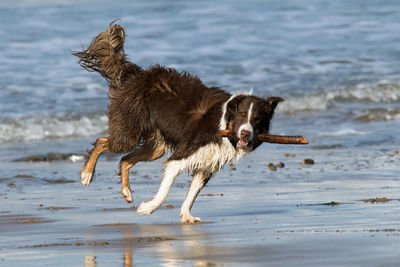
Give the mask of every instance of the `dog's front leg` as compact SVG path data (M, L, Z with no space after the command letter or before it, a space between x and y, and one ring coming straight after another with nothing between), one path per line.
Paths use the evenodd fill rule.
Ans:
M194 223L201 222L201 219L197 217L193 217L191 213L191 209L196 198L201 190L205 185L211 177L211 175L205 175L207 174L200 172L196 172L192 180L191 185L186 198L182 205L180 213L181 222L184 223Z
M181 166L182 165L180 161L169 161L165 163L165 171L160 185L158 191L151 201L143 202L138 206L137 211L140 215L145 215L153 213L156 209L164 203L167 197L169 191L177 175L182 171Z

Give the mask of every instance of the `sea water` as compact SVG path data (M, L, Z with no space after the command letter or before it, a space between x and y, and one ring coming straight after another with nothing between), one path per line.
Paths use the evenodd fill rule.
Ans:
M284 97L287 101L280 103L272 129L273 133L302 134L311 138L313 144L330 143L343 146L387 144L399 144L400 100L400 51L399 47L400 5L395 1L320 1L116 1L55 1L3 0L0 5L0 144L23 143L29 146L32 142L59 140L105 135L107 131L107 84L98 74L88 73L80 67L71 52L87 47L96 34L105 30L112 20L119 18L127 33L125 49L130 61L145 67L158 63L197 75L207 85L221 87L230 92L253 90L254 94L265 97L275 95Z

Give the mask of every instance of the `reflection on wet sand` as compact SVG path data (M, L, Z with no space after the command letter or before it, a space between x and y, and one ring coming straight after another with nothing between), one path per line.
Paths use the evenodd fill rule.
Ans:
M201 231L201 224L192 225L188 224L139 225L130 224L110 224L106 225L94 226L87 234L86 238L92 240L104 240L106 234L111 233L115 236L112 241L108 240L108 243L114 248L121 249L122 255L122 267L132 267L134 264L134 250L139 248L144 250L151 246L150 256L160 260L163 266L180 266L184 263L188 263L195 266L203 266L216 265L206 259L210 249L204 245L203 240L211 239ZM97 267L96 258L104 252L105 247L100 246L98 247L91 247L85 259L85 267ZM117 234L121 235L121 239L114 239ZM107 249L111 248L107 245Z
M85 256L85 267L96 267L96 256Z
M133 265L133 244L129 242L122 242L122 244L124 244L122 248L123 256L123 267L132 267ZM123 240L128 240L132 238L134 234L132 227L128 227L127 225L123 225L122 228Z

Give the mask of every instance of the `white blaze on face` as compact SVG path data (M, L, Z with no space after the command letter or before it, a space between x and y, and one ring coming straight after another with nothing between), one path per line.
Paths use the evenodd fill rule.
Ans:
M238 148L242 148L247 146L248 142L246 142L240 139L240 137L242 130L248 130L246 131L250 132L250 140L253 138L254 132L253 128L250 122L252 115L253 105L253 101L250 105L248 112L247 122L241 125L238 130L237 135L239 139L237 146Z

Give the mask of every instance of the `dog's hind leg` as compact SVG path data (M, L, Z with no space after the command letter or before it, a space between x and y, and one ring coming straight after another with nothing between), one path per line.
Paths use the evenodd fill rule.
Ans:
M106 138L98 138L94 144L94 147L91 152L89 158L85 164L81 172L81 182L84 186L88 186L91 182L93 178L93 175L98 158L103 152L109 149L108 139Z
M181 161L176 161L168 161L164 164L165 166L165 171L160 185L158 191L151 201L141 203L137 208L137 212L141 215L145 215L153 213L156 209L164 203L167 197L169 191L175 179L179 174L182 170Z
M213 175L206 174L202 172L196 172L192 180L190 188L188 192L185 200L182 205L180 213L181 222L184 223L194 223L201 222L201 219L197 217L193 217L191 214L191 209L196 198L201 190L206 184L211 177Z
M129 176L129 172L130 168L134 166L137 162L142 161L151 161L155 160L159 158L165 154L166 148L163 143L158 143L152 139L151 141L147 142L139 149L123 157L120 162L121 182L121 194L128 203L130 203L133 201L130 187Z

